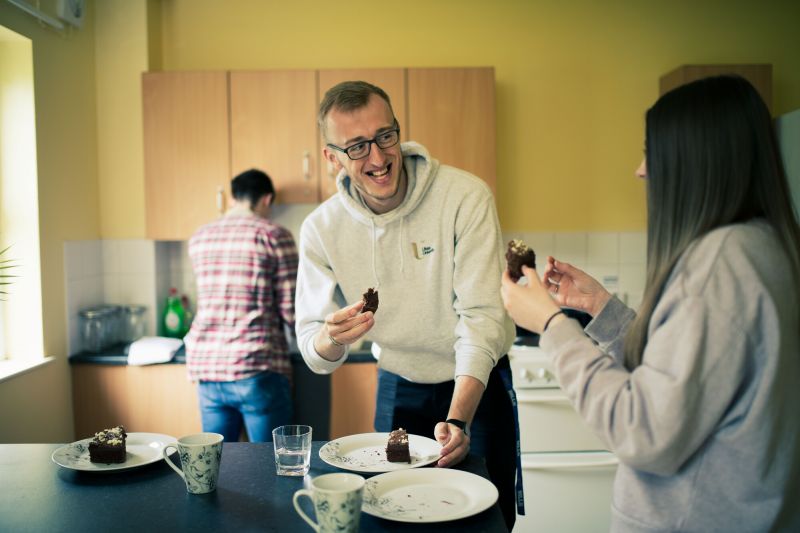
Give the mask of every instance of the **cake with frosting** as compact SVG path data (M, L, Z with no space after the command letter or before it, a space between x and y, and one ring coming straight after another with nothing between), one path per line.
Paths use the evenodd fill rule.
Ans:
M113 428L105 429L96 433L90 442L88 447L90 456L90 461L94 463L104 463L108 464L125 462L126 458L126 442L127 434L124 427L120 425Z
M365 313L369 311L376 312L379 304L378 291L371 288L367 288L369 289L363 294L363 305L360 313Z
M507 263L509 274L512 280L517 281L523 277L522 266L526 266L531 268L535 268L535 262L536 256L534 250L518 239L509 241L505 256Z
M390 462L402 462L411 463L408 434L402 427L389 433L389 437L386 448L387 460Z

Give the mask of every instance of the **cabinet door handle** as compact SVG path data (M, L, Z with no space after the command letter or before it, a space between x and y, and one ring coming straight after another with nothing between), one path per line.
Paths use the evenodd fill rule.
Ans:
M303 154L302 166L303 176L306 181L311 181L310 164L310 151L304 151Z
M216 207L219 214L222 215L224 212L224 189L222 186L218 186L216 196Z

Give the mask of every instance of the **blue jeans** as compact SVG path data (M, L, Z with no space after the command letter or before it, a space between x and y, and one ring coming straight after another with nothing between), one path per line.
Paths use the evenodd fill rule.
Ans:
M484 458L490 478L499 491L499 505L510 532L516 520L515 499L516 447L516 422L512 404L499 371L509 369L508 357L503 356L492 371L489 380L470 427L470 454ZM446 419L456 382L452 381L435 384L420 384L411 382L384 370L379 370L375 424L375 431L386 432L402 427L412 434L434 438L433 430L437 423Z
M229 382L200 381L198 388L198 393L203 431L221 433L226 442L238 442L244 424L250 442L272 442L272 429L281 425L290 424L292 419L292 407L291 388L288 378L281 374L265 371L250 378Z

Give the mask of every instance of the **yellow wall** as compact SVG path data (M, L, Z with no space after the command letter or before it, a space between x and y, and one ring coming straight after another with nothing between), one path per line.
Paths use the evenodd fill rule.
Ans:
M40 213L44 350L58 361L0 384L0 420L11 420L15 438L65 442L72 436L69 374L66 362L63 241L77 239L143 237L144 198L141 171L141 114L137 72L146 65L167 70L494 65L496 69L498 121L498 206L505 231L640 230L645 224L643 185L631 176L641 156L644 109L656 99L659 76L683 63L773 63L774 109L778 114L800 107L800 62L795 35L800 13L799 2L728 0L693 2L494 0L414 0L385 4L362 0L334 3L312 0L285 2L253 0L113 0L114 6L89 0L83 29L59 32L45 27L7 2L0 1L0 24L33 40ZM55 0L41 0L41 10L54 15ZM142 3L147 5L146 22L142 21ZM148 34L147 51L142 51L144 34Z
M800 2L729 0L690 2L503 0L411 0L380 4L366 0L333 3L319 0L265 1L170 0L162 3L163 68L167 70L410 66L495 66L497 87L498 207L505 231L584 230L637 230L645 228L644 185L632 176L642 153L643 113L658 95L658 77L683 63L772 63L774 67L774 110L779 113L800 107L800 57L795 36L800 15Z
M66 330L64 292L63 242L72 239L94 239L99 237L99 203L98 199L95 95L93 10L89 8L83 30L59 32L39 24L35 19L6 2L0 2L0 24L32 40L34 69L41 267L44 353L56 357L56 361L0 383L0 442L38 441L43 442L66 441L73 436L70 377L66 357ZM42 10L55 14L53 1L41 1Z
M96 70L99 192L102 237L107 238L143 237L145 232L143 139L141 84L141 73L148 70L148 12L145 0L104 0L95 3L96 27Z

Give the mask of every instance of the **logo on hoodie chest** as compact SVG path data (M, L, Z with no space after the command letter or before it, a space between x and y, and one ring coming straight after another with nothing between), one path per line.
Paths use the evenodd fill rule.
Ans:
M426 243L426 241L422 241L418 242L411 242L415 259L422 260L424 257L433 253L434 252L434 248Z

